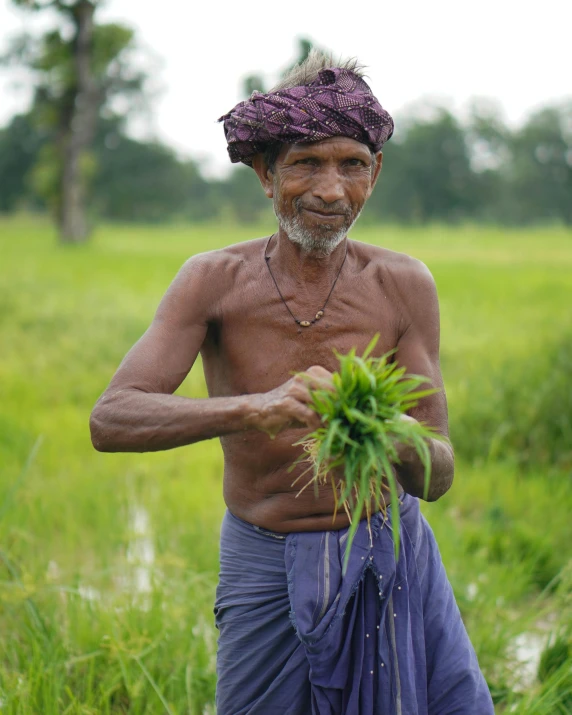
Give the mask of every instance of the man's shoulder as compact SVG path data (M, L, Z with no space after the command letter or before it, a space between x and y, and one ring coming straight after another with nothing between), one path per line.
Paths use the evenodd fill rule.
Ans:
M201 280L223 282L225 278L236 279L236 273L246 266L258 255L262 258L265 243L269 237L257 238L230 245L225 247L195 254L187 259L181 270L182 274L195 280Z
M371 244L354 241L357 251L369 264L392 277L394 281L400 284L409 283L434 285L434 281L431 273L427 266L420 260L408 254Z
M195 254L188 259L185 265L193 265L214 268L221 268L227 265L231 266L249 259L258 254L262 257L265 243L269 240L267 236L262 238L256 238L216 249Z
M255 255L260 255L260 264L263 265L264 241L269 239L260 238L218 249L195 254L186 260L174 279L166 295L176 296L176 303L181 312L192 311L194 316L198 310L208 320L214 318L220 311L221 302L225 296L232 294L237 286L243 286L254 273L252 268L247 272L248 267L253 267Z

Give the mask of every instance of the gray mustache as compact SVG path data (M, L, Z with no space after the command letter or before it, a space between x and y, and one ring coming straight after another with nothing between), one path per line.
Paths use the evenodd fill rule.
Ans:
M302 204L300 200L295 200L295 205L298 211L303 209L320 212L326 214L341 214L345 216L349 215L351 212L345 205L321 203L316 205L310 205Z

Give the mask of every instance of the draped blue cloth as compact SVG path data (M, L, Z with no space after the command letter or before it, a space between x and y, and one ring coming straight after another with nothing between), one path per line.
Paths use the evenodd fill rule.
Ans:
M371 518L371 537L365 521L360 523L351 550L347 573L341 575L348 530L281 534L265 531L226 512L221 531L221 567L215 607L216 624L219 629L217 668L217 715L476 715L495 715L491 698L460 615L432 531L421 513L417 499L405 494L401 508L401 556L396 563L391 527L380 513Z

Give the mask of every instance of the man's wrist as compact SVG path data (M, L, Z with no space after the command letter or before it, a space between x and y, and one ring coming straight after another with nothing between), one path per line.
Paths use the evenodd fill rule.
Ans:
M241 412L245 428L246 429L260 429L263 423L264 409L264 395L257 393L255 394L247 395L242 397Z

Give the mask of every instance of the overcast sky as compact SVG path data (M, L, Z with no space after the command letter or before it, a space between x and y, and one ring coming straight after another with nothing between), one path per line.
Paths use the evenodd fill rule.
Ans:
M509 123L518 124L532 110L544 104L572 96L571 50L572 0L478 0L393 0L318 1L291 0L287 2L222 0L108 0L99 14L100 20L122 22L135 27L140 43L150 49L161 61L153 81L163 89L153 103L153 132L183 154L203 158L216 173L228 164L221 126L215 120L239 101L240 80L247 74L261 71L270 80L295 55L295 38L301 35L343 56L356 56L368 66L369 83L385 108L395 115L420 98L437 98L461 113L472 97L491 97L499 102ZM9 0L0 0L0 48L5 47L8 36L25 28L39 28L42 21L14 9ZM13 77L5 70L0 71L0 125L27 103L28 94L11 88Z

